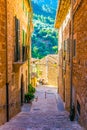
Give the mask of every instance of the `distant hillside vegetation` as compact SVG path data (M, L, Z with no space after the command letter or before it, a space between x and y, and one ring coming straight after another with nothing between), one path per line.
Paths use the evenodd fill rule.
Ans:
M57 0L55 0L55 2L52 0L33 0L32 3L33 10L34 14L33 15L34 31L32 37L32 57L35 58L42 58L47 55L50 54L57 54L58 50L58 41L57 36L58 38L58 33L57 33L58 31L54 29L54 21L56 13L56 10Z

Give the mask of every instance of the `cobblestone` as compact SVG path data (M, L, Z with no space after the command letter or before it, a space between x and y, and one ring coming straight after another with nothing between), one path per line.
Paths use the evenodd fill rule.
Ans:
M36 97L33 102L30 110L29 107L25 105L26 109L24 107L22 110L17 116L12 119L7 123L4 125L0 127L0 130L85 130L76 122L71 122L69 119L69 113L64 110L60 111L58 108L56 97L56 89L50 88L43 86L45 87L38 87L35 96Z

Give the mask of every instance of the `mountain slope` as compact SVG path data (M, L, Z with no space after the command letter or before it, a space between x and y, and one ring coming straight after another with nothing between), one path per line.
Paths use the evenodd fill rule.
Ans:
M58 49L57 45L58 43L58 41L57 36L58 36L57 32L54 28L54 20L56 12L56 10L57 0L55 0L55 2L51 0L33 0L32 3L33 10L34 14L33 16L34 20L33 19L34 27L34 31L32 37L32 57L35 58L42 58L47 55L50 54L56 54Z

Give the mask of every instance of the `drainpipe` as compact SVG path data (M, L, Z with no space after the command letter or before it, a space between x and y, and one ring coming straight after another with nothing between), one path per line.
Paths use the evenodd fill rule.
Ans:
M8 123L9 119L9 89L8 76L8 51L7 38L8 37L7 34L7 0L5 0L5 7L6 21L6 118Z
M31 66L30 68L31 62L31 39L29 39L29 48L28 61L28 85L31 84Z
M29 54L28 55L28 86L30 83L30 78L29 80L30 76L30 71L29 70L30 66L29 61L30 61ZM29 52L30 51L29 47L30 48L28 45Z
M73 78L72 80L73 72L73 0L71 0L71 34L70 47L70 118L72 115L72 82Z
M28 48L29 49L28 56L28 86L31 82L31 72L30 74L31 70L31 66L30 68L31 60L31 38L30 37L31 35L30 32L31 34L30 29L30 20L29 22L30 18L28 13L28 36L29 34L28 39L28 45L29 43Z
M64 74L63 61L64 61L63 56L64 43L63 38L63 24L62 27L62 48L61 46L62 50L61 49L62 53L62 79L63 91L63 100L65 103L65 89L64 78Z

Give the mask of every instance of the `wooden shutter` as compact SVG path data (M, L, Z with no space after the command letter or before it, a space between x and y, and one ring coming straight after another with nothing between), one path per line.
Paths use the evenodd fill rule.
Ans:
M18 60L20 60L20 21L18 19Z
M71 62L70 61L70 39L67 39L67 56L66 54L67 63Z
M21 60L20 59L20 24L19 20L15 17L15 53L14 51L15 55L15 61Z

